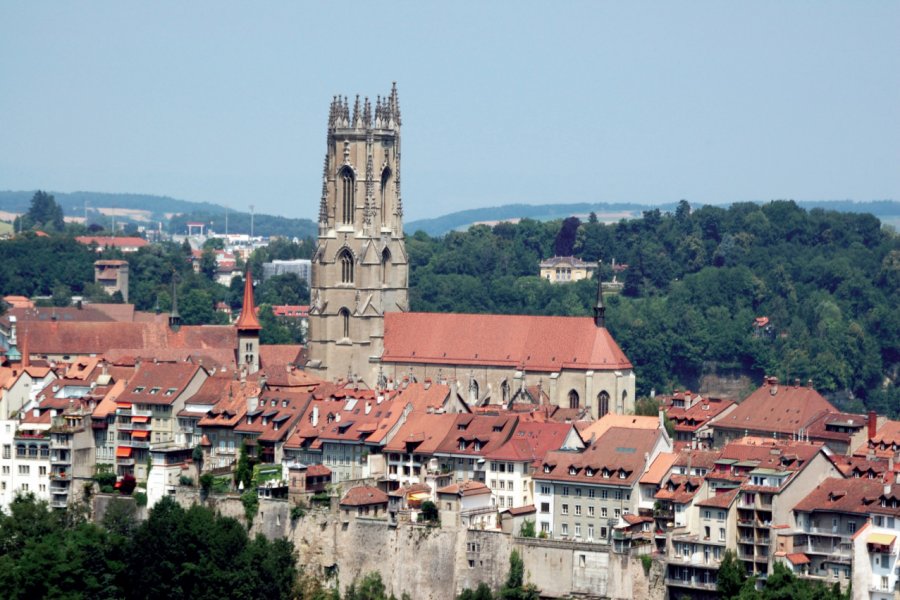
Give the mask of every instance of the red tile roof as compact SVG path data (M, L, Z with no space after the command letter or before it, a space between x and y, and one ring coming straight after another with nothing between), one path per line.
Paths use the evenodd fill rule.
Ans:
M454 425L439 445L435 453L439 454L465 456L484 456L503 445L510 437L518 421L517 416L494 416L463 414L457 414Z
M666 407L666 414L672 421L676 431L694 432L713 419L735 405L735 401L716 398L702 398L696 401L688 408L672 406L672 397L663 397L660 402Z
M387 312L385 316L384 351L384 362L478 365L493 365L525 368L531 371L555 372L563 368L585 370L631 369L632 365L606 329L597 328L590 317L565 317Z
M683 475L672 475L659 491L655 495L656 499L670 501L677 504L685 504L691 501L699 490L703 483L703 477L690 477Z
M837 512L866 515L872 512L883 512L888 515L893 509L893 514L900 515L900 508L880 507L880 499L884 491L884 483L879 479L854 479L828 478L823 481L795 506L794 510L806 512ZM900 486L894 485L892 492L900 497Z
M713 423L714 428L729 429L754 432L775 432L789 435L807 427L824 412L838 413L837 409L815 390L809 387L782 385L769 380L738 405L733 411Z
M435 492L439 494L456 495L462 497L466 497L485 494L490 494L491 490L483 483L475 481L468 480L452 484L438 489Z
M807 564L811 562L809 558L806 554L802 553L790 553L785 556L794 566L800 565Z
M647 484L660 485L677 458L677 454L666 452L660 452L651 464L644 475L640 479L640 484Z
M729 508L740 492L740 488L734 488L729 490L723 490L719 491L714 495L706 499L696 502L697 506L713 508Z
M413 410L425 412L429 410L438 410L444 407L446 401L450 394L450 386L443 384L414 382L401 389L398 397L402 402L412 404Z
M76 236L76 241L85 245L96 244L99 248L110 247L120 248L129 247L134 247L139 248L148 245L148 241L142 238L138 237L100 236Z
M646 469L645 455L651 452L661 434L660 430L638 429L615 427L608 430L582 453L564 452L548 452L544 459L542 468L535 472L534 479L627 487L631 487Z
M547 452L560 449L573 428L572 424L558 423L548 423L520 422L507 442L495 449L484 454L486 460L509 461L526 461L530 463L537 461L539 465Z
M408 444L414 453L428 455L435 452L439 446L454 427L456 420L456 414L432 414L414 410L407 415L406 420L394 436L384 447L384 451L407 452Z
M245 418L234 427L234 431L238 433L255 435L256 439L266 442L275 442L282 441L287 437L294 425L302 416L311 402L311 395L306 392L293 392L266 390L261 394L257 408L245 413ZM252 418L252 422L246 422Z
M900 446L900 421L886 421L877 431L875 436L870 440L877 445L883 443L889 446L893 444L899 446Z
M197 365L186 363L143 363L129 381L127 390L119 396L118 401L136 404L167 405L172 404L191 382L202 368Z
M359 486L349 489L340 501L340 506L360 506L388 504L388 497L386 493L377 488L369 486Z

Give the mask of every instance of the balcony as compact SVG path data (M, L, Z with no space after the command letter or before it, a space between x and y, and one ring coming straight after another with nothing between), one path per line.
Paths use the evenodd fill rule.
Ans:
M51 471L49 476L51 481L69 481L72 477L65 471ZM51 484L51 490L53 485Z
M52 436L50 443L50 449L67 449L71 448L71 441L69 438L61 439L57 436Z
M716 591L716 582L703 582L701 578L697 577L685 577L687 578L667 576L665 582L667 586L680 587L686 587L703 590Z
M125 458L117 457L116 462L117 466L135 466L135 458Z
M64 485L60 486L59 484L51 483L50 490L50 494L63 495L67 495L69 491L68 487Z
M67 465L71 464L71 459L68 454L59 454L55 453L50 455L50 461L51 465Z
M117 423L117 429L120 431L143 431L152 429L150 423L139 423L126 422L122 423Z
M152 417L152 410L140 410L133 408L130 411L130 415L138 417ZM118 410L117 413L118 415Z
M50 500L50 507L58 509L65 509L67 506L67 498L57 498L55 497Z
M131 440L127 441L123 440L120 440L119 443L122 446L129 446L133 448L149 449L150 445L150 441L143 441Z

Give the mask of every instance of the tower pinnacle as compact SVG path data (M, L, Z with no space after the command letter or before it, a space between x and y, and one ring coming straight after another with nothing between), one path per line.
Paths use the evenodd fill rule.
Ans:
M261 330L262 328L257 318L252 286L252 273L249 264L246 271L242 310L236 326L237 330Z
M595 326L599 328L605 328L605 307L603 301L601 269L602 261L598 261L598 265L596 279L597 277L597 298L596 303L593 309Z

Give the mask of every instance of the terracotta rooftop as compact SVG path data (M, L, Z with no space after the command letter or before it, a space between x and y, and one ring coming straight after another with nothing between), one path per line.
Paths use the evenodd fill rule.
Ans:
M235 433L250 434L260 441L269 442L276 442L285 440L296 422L301 418L311 401L311 395L306 392L293 392L266 390L260 395L258 406L253 410L246 410L245 418L234 427Z
M168 405L173 403L182 393L202 368L196 365L185 363L156 363L148 362L141 365L130 380L126 391L118 397L118 401L136 404Z
M129 247L134 247L139 248L148 245L148 241L140 237L98 236L78 236L74 239L80 243L87 245L94 244L101 248L108 247L120 248Z
M690 477L683 475L672 475L669 479L655 495L656 499L670 501L677 504L685 504L691 501L698 492L704 481L702 477Z
M880 479L854 479L828 478L823 481L795 506L793 510L807 512L838 512L864 515L875 512L900 516L900 506L891 507L890 502L887 507L880 507L880 500L884 494L885 483ZM900 485L894 484L887 498L900 498Z
M807 427L824 412L837 413L837 409L815 390L809 387L795 386L778 384L776 379L769 378L766 383L755 391L728 414L719 419L713 424L713 428L745 430L752 432L775 432L789 435Z
M406 419L392 439L385 445L384 450L403 453L410 451L420 454L429 455L435 452L441 443L452 430L456 421L456 414L433 414L414 410L408 414Z
M252 273L248 265L245 281L242 308L239 318L235 326L238 330L258 331L262 329L256 314L256 309L254 300L252 282L253 282Z
M638 429L614 427L607 431L590 446L581 453L567 452L550 452L545 456L542 467L535 472L534 479L625 487L631 487L643 473L646 467L644 454L650 454L661 435L660 430Z
M466 497L485 494L490 494L491 490L483 483L471 480L468 480L452 484L438 489L435 492L439 494L456 495L462 497Z
M377 488L369 486L359 486L349 489L340 501L340 506L360 506L386 504L388 503L388 497L386 493Z
M879 445L883 443L887 446L895 445L896 446L900 446L900 421L888 420L877 431L875 436L871 440L874 444Z
M517 417L513 415L492 416L467 414L456 414L454 424L435 452L444 455L469 456L484 456L503 445L510 437L518 421Z
M729 490L721 489L714 495L706 499L696 502L696 505L700 507L719 508L729 508L740 492L740 488L733 488Z
M413 382L401 389L398 398L404 403L412 404L413 410L425 412L429 410L438 410L443 408L446 401L450 394L450 386L445 384Z
M584 440L588 441L592 438L599 439L605 432L614 427L621 428L651 430L659 429L660 425L658 416L645 416L621 415L609 413L580 430L581 435Z
M384 346L383 361L397 363L426 363L472 365L491 365L524 368L530 371L556 372L561 369L600 370L630 369L632 365L606 329L596 327L591 317L562 317L433 313L387 312L385 316Z
M559 423L547 423L519 422L508 441L494 450L487 452L484 456L487 460L506 461L525 461L540 464L547 452L558 450L562 447L573 427L571 424Z
M660 452L651 464L644 475L640 479L640 484L647 484L660 485L669 472L677 457L677 453L665 452Z

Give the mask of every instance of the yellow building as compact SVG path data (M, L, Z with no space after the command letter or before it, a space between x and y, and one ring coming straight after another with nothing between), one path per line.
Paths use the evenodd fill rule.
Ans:
M545 260L540 263L540 277L554 283L562 283L581 280L590 278L599 265L594 262L586 262L576 257L570 256L556 256Z

